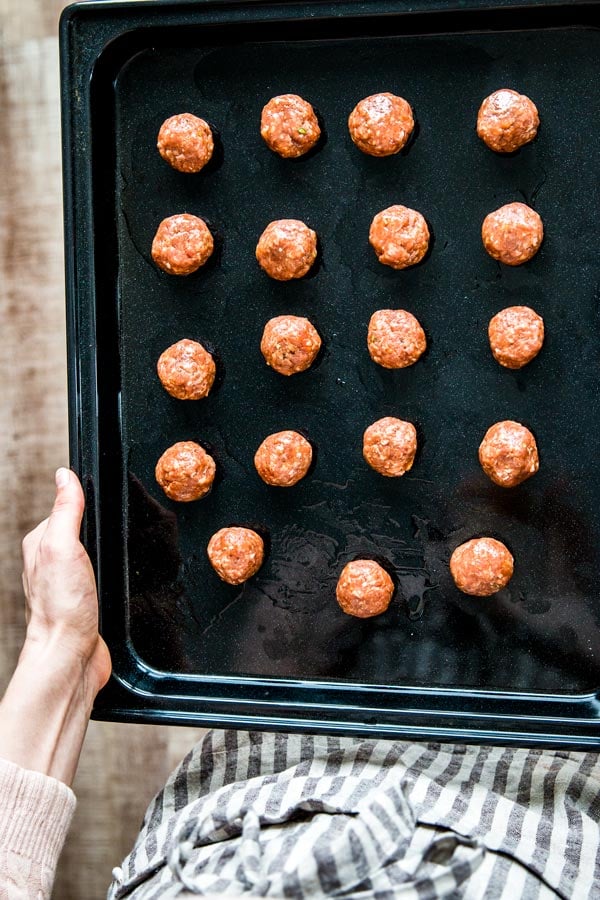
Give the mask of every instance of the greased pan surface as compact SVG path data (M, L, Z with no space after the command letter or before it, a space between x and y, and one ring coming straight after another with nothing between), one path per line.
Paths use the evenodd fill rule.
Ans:
M310 33L282 25L238 30L171 30L132 55L117 71L107 142L113 144L117 268L113 272L118 318L105 326L118 355L98 360L100 386L104 369L119 366L121 433L111 448L122 453L123 494L111 503L122 512L123 530L105 538L105 552L123 542L127 640L143 664L173 676L253 676L362 685L552 694L593 692L599 684L600 491L596 463L600 450L597 232L600 110L597 75L598 34L593 28L536 28L494 32L403 35L400 21L390 17L388 34L341 36L333 21ZM390 159L370 159L353 147L346 119L357 100L381 89L406 96L415 109L418 131L408 150ZM272 95L295 91L314 103L324 125L325 143L305 160L283 161L267 150L258 133L261 107ZM313 276L296 283L274 283L257 267L253 248L269 220L285 217L301 218L318 232L323 259ZM480 100L501 85L523 91L537 103L542 123L538 139L512 157L494 155L474 135ZM503 417L522 421L535 432L542 462L537 476L508 492L490 483L478 467L477 447L487 427ZM162 217L184 211L205 217L218 238L217 260L195 275L179 279L159 272L149 258L153 234ZM459 542L482 533L503 539L516 557L515 575L508 588L491 599L467 598L454 589L448 571L449 554ZM372 215L396 202L422 211L434 235L433 251L422 265L400 273L379 265L367 240ZM487 212L515 199L529 203L541 214L547 234L539 254L526 266L510 269L491 260L481 246L480 225ZM200 339L217 352L222 379L207 401L184 403L168 397L159 384L154 367L161 350L184 336ZM180 111L195 111L217 128L224 152L217 165L195 177L171 171L155 150L156 135L163 118ZM336 578L346 561L362 554L385 558L395 570L398 591L387 615L358 621L341 614L334 598ZM154 464L167 445L193 438L215 451L219 480L208 499L192 504L172 504L154 481ZM392 307L407 308L421 320L430 342L425 357L411 369L391 373L372 364L366 349L366 327L372 311ZM266 367L258 349L263 326L270 317L284 313L308 316L326 344L321 361L307 373L286 380ZM231 523L255 523L268 530L270 550L265 567L243 590L222 584L208 565L205 549L212 532ZM531 304L545 319L547 338L541 356L519 373L501 369L490 355L486 325L496 311L513 304ZM267 433L285 428L301 429L317 447L316 465L307 479L288 491L266 487L253 470L252 455ZM402 479L384 479L368 469L361 456L362 431L384 414L414 421L421 441L414 468Z
M130 568L131 631L134 647L157 668L199 672L341 678L362 681L573 690L596 686L599 602L598 430L586 424L598 421L597 235L598 231L599 109L590 96L600 38L592 31L266 43L149 51L136 56L121 72L116 87L123 418L129 472L161 507L177 515L180 568L157 595L160 578L149 578L157 553L145 554L143 536L129 519L130 551L147 587L141 591ZM387 159L368 159L349 140L346 117L360 98L381 89L397 92L413 103L420 130L408 153ZM161 274L148 257L153 234L162 217L183 211L204 215L223 240L222 254L209 271L184 279ZM446 574L448 554L458 542L482 531L504 538L516 557L516 574L507 591L487 601L460 596ZM261 108L271 95L294 91L310 99L323 119L328 138L321 151L302 161L284 161L269 152L258 134ZM502 158L487 150L473 132L482 97L504 84L526 92L539 106L542 124L538 140L514 157ZM487 427L503 417L526 422L537 436L541 457L540 475L510 493L489 483L478 467L477 447ZM324 260L313 277L295 284L273 283L253 259L256 241L269 220L287 217L304 219L319 235ZM435 238L432 254L420 268L396 273L378 263L367 241L370 219L380 209L397 202L418 208L431 224ZM214 345L225 369L222 384L205 403L181 403L165 394L155 375L156 358L170 343L190 335ZM546 242L533 262L515 271L493 262L482 249L479 226L487 212L515 199L531 203L546 222ZM398 574L398 597L387 615L365 623L344 616L334 601L335 581L344 562L363 551L388 558ZM165 165L154 148L162 119L184 109L203 115L218 128L225 151L222 166L197 177L182 176ZM210 497L191 506L169 503L153 480L156 458L174 441L197 438L213 446L223 475ZM261 331L268 318L284 313L308 316L323 335L327 352L317 369L288 380L267 369L259 352ZM208 565L205 549L212 532L231 522L259 522L271 532L271 555L259 575L243 589L222 585ZM429 337L428 356L409 370L386 372L372 363L366 349L366 322L377 308L406 307L422 321ZM548 341L540 358L517 374L494 363L487 344L486 323L503 305L531 304L546 320ZM362 430L381 415L396 415L416 422L422 440L417 462L406 478L388 481L368 470L361 457ZM313 474L293 489L279 491L262 484L253 468L253 453L265 435L287 427L303 429L318 448ZM158 650L152 634L169 627L174 639ZM418 598L423 608L419 620L407 614ZM127 494L129 514L140 486Z

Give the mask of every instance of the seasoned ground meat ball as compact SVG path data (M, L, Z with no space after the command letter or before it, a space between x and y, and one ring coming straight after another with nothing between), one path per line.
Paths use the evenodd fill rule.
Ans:
M205 222L199 217L185 213L168 217L160 223L152 244L152 258L158 267L169 274L180 275L189 275L205 264L213 252L214 244L212 235Z
M512 153L535 138L539 125L539 118L536 106L528 97L510 89L501 89L494 92L483 101L478 114L477 125L477 134L489 148L499 153Z
M170 499L181 502L188 502L200 499L210 491L214 480L216 469L215 461L201 446L191 441L182 441L173 445L164 452L156 464L155 475L157 481Z
M341 572L336 589L337 601L344 613L360 618L369 618L383 613L388 609L394 590L393 582L387 571L375 561L367 559L353 561L347 564Z
M321 339L317 331L308 319L291 315L283 315L270 319L265 326L261 342L260 348L267 364L281 375L290 376L304 371L312 365L321 347Z
M363 456L367 463L376 471L382 475L390 477L402 476L412 468L417 448L417 433L413 424L393 417L385 417L371 424L364 433L363 442Z
M197 173L210 161L214 148L213 135L210 127L206 121L189 113L183 113L168 118L161 127L158 136L157 147L162 158L178 171L186 173Z
M261 135L271 150L284 158L297 158L309 152L319 140L321 132L317 118L311 104L296 94L284 94L273 98L263 107L261 118Z
M479 461L484 471L493 482L500 486L508 488L517 486L539 470L539 460L537 446L534 436L527 428L519 423L509 420L498 422L488 429L479 448Z
M211 565L222 580L232 585L242 584L256 574L264 561L264 543L261 537L253 530L243 527L233 527L221 528L212 536L207 547L207 552Z
M488 331L490 346L494 357L499 364L510 369L519 369L531 362L541 350L544 340L544 323L542 318L531 308L524 306L514 306L503 309L492 318L489 324Z
M300 278L306 275L316 260L317 252L317 234L300 220L284 220L272 221L261 235L256 250L256 259L263 270L272 278L279 281L286 281Z
M524 203L516 202L505 205L490 214L484 219L482 227L482 238L484 246L489 255L506 265L517 266L529 261L537 252L542 242L544 233L543 224L539 214Z
M414 129L414 120L410 104L403 98L390 93L380 93L367 97L360 101L349 116L348 125L351 138L358 148L366 154L377 157L384 157L398 153L406 144Z
M404 310L392 310L386 309L375 312L371 317L368 328L367 344L370 355L374 362L385 368L392 369L404 368L416 363L427 347L425 334L418 320L410 313Z
M257 472L263 481L271 486L288 487L295 485L308 473L312 460L312 447L308 440L296 431L288 430L269 435L261 444L255 454L254 461Z
M475 596L489 596L504 588L512 578L514 567L514 559L505 545L501 542L489 537L482 537L465 542L453 551L450 561L450 571L458 589L464 593Z
M212 355L198 342L188 339L183 339L172 345L163 352L159 358L157 365L158 376L165 390L172 396L181 400L196 400L204 398L209 394L215 380L216 368Z
M376 214L370 226L369 241L374 249L380 263L399 270L418 264L424 257L428 251L430 235L427 224L421 213L400 205L394 205Z

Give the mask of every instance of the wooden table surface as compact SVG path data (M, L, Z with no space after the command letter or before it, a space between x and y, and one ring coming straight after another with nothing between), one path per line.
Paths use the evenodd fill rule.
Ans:
M0 247L0 384L2 388L0 477L0 690L4 689L15 664L24 633L20 546L22 535L47 515L53 498L53 470L68 463L64 297L57 22L64 3L59 0L0 0ZM193 729L90 723L75 786L79 807L58 870L54 896L60 900L99 900L105 896L112 869L130 849L147 804L171 770L202 732Z

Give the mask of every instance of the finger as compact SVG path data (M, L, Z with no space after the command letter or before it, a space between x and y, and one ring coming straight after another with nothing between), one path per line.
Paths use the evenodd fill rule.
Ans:
M23 571L22 576L22 580L24 595L25 603L24 601L25 613L25 617L26 625L28 625L31 617L31 611L29 597L29 583L26 571Z
M49 519L47 518L41 522L30 532L22 539L22 555L25 568L32 564L40 542L48 526Z
M31 609L28 596L28 585L26 590L25 588L25 619L26 625L30 625L29 624L31 617Z
M55 476L57 492L55 502L48 521L46 532L44 537L51 542L61 543L67 540L78 541L81 523L85 502L82 488L76 474L65 468L59 468Z

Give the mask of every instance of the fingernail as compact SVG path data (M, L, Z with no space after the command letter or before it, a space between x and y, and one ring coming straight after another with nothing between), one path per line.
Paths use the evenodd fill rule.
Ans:
M69 470L63 467L58 468L55 474L55 482L57 487L60 488L64 487L68 484L70 475Z

